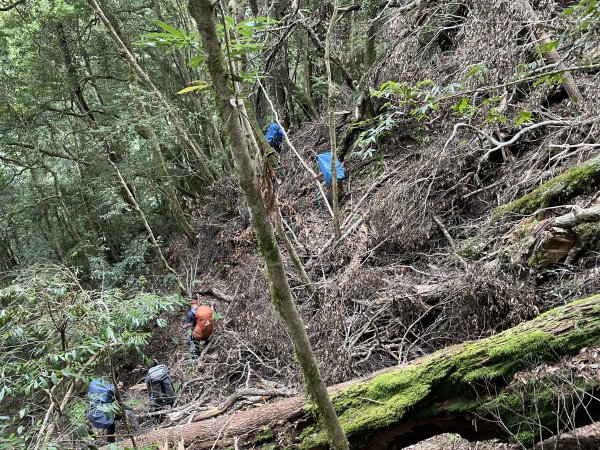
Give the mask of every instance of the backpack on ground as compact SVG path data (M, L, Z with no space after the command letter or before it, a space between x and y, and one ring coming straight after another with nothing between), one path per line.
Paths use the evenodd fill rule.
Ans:
M103 405L109 405L114 402L115 398L114 389L114 385L106 380L98 379L94 379L90 384L87 395L88 410L86 417L94 428L105 429L109 428L114 422L115 418L115 414L109 410L111 408L103 407Z
M157 365L149 369L146 379L146 383L149 390L151 400L160 406L167 405L172 405L175 401L175 392L174 387L166 366L161 364L162 365Z
M213 310L211 306L205 305L200 305L196 310L195 314L196 320L196 326L193 332L193 338L196 340L205 340L209 338L212 334L214 329Z

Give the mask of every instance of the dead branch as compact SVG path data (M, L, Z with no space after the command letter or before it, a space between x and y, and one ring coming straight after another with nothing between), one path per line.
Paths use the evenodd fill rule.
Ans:
M263 389L239 389L229 396L222 404L217 407L212 408L205 412L198 414L193 417L192 422L197 422L220 415L226 411L235 403L240 399L244 397L251 396L269 397L278 396L288 397L294 394L294 393L288 390L278 389L267 390Z
M197 291L197 292L202 295L206 295L214 297L226 303L230 303L234 301L235 299L234 297L226 294L220 291L215 288L209 287L211 288L207 288Z
M16 8L17 6L22 4L26 2L28 0L17 0L12 3L6 6L0 6L0 11L4 12Z
M600 204L590 208L585 209L575 206L572 212L558 217L553 220L553 225L561 227L569 227L571 228L579 224L589 222L595 222L600 221Z
M571 73L567 70L565 70L565 66L561 57L556 49L552 47L549 51L540 53L545 54L550 62L556 65L558 69L562 71L561 75L563 79L563 85L570 98L576 102L582 101L583 97ZM552 41L543 28L539 25L533 25L533 33L537 41L536 45L539 49L540 44L549 45ZM531 23L539 23L539 19L529 0L518 0L516 3L521 6Z
M313 171L311 167L306 162L299 153L289 138L287 134L284 129L284 137L287 144L303 166L309 173L316 184L318 189L331 216L333 217L333 211L330 204L327 200L327 197L320 183L317 179L317 173ZM271 109L275 116L275 120L278 125L283 129L279 120L279 116L266 90L258 77L257 76L257 81L263 93L269 104Z

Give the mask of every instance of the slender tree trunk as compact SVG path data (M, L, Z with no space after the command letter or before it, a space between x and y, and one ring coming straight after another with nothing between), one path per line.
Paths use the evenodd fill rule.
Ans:
M41 230L46 240L54 245L54 250L59 261L63 261L65 257L61 242L59 238L60 234L55 232L55 228L50 217L50 207L48 203L47 195L43 187L39 184L36 169L30 168L32 187L39 193L41 210L40 209L41 218L38 222Z
M314 97L313 99L312 89L313 65L307 50L305 53L305 60L304 87L306 94L307 98L309 101L311 111L314 115L315 118L318 117L318 112L316 102Z
M296 356L303 372L307 391L316 405L319 414L328 433L329 439L335 449L348 449L348 443L329 397L302 320L294 303L281 256L261 193L259 181L255 176L247 140L244 135L245 128L242 115L243 100L237 97L231 89L221 54L221 48L216 31L215 11L211 0L190 0L189 5L190 11L198 26L199 32L207 58L207 63L214 85L217 108L225 125L232 148L234 162L238 172L239 182L244 194L246 202L252 213L252 222L267 269L267 276L270 282L271 299L282 320L286 325L294 344Z
M71 89L78 108L81 112L85 123L92 129L96 127L96 121L83 95L83 92L79 83L78 75L76 67L74 64L72 56L63 27L61 23L54 24L59 47L67 74L67 78L68 84Z
M56 172L52 170L48 167L45 167L52 177L53 181L55 195L56 195L63 210L64 217L63 222L74 240L76 241L80 241L83 239L75 226L75 222L64 200L58 179L59 178Z
M374 20L370 20L367 25L366 41L365 45L364 62L364 69L366 73L374 63L376 59L375 37L377 29L378 21Z
M335 238L339 239L341 235L338 199L337 165L337 145L335 123L335 85L333 84L330 58L331 42L338 15L337 5L337 1L334 0L333 7L333 12L330 21L326 37L325 52L325 62L327 74L328 86L328 114L329 132L331 155L331 184L334 234Z
M139 64L127 41L123 36L116 22L99 2L99 0L86 0L104 25L109 35L117 45L119 53L139 78L142 83L157 97L167 114L179 137L196 158L198 166L196 168L203 179L208 182L213 180L214 176L211 171L207 163L208 161L206 156L198 146L190 134L186 126L168 102L166 97L158 88Z
M192 243L196 241L196 236L187 220L179 202L176 191L171 178L168 172L165 160L157 136L152 127L148 126L144 123L142 126L143 132L151 144L154 162L162 186L164 190L169 209L175 221L179 228ZM140 93L134 83L130 83L130 88L132 92L143 121L148 118L148 113L142 100L140 97Z
M129 417L121 396L119 391L119 387L114 364L110 347L107 351L111 372L111 376L112 380L115 390L115 395L117 403L118 404L125 427L131 441L134 450L137 450L137 445L136 440L132 431L132 425L130 422Z
M329 53L325 60L335 63L338 68L342 77L348 86L352 91L356 91L356 83L353 78L348 69L336 55ZM308 35L315 45L321 51L325 52L325 46L321 42L317 34L308 24L302 23L302 25L305 29L307 31ZM305 19L307 18L299 11L298 13L300 18ZM333 13L337 16L336 12Z
M116 164L111 159L107 157L108 162L112 166L116 173L120 183L128 198L128 203L135 209L148 233L152 245L165 269L173 274L182 293L187 291L176 271L169 265L161 250L160 246L148 221L144 213L131 190L129 185L122 175Z
M292 262L303 283L305 288L311 296L313 298L319 303L318 295L304 267L296 250L288 238L282 223L282 218L278 210L274 219L276 231L280 239L281 239Z
M539 23L539 19L529 0L518 0L517 2L521 7L528 21L534 24L532 27L533 33L536 40L536 46L539 50L541 44L550 44L552 41L545 31L542 26L535 24ZM563 81L563 85L570 98L576 102L582 100L582 95L572 75L569 71L561 72L561 74ZM548 52L539 52L544 54L550 62L556 65L557 69L564 69L565 67L561 57L557 50L555 48L551 48Z

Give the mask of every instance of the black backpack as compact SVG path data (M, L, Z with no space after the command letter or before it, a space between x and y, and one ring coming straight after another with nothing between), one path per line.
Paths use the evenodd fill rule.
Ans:
M148 388L151 401L160 406L169 405L173 405L175 401L175 392L174 387L166 366L161 364L162 365L157 365L149 369L146 379L146 384Z

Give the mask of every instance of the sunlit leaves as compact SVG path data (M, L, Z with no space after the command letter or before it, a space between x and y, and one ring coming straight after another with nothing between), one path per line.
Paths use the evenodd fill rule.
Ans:
M533 113L528 111L519 111L517 115L515 122L515 127L518 127L523 124L530 124L534 122L534 120Z
M474 64L469 71L466 76L467 79L471 78L475 76L478 76L482 78L487 74L489 73L489 69L485 63L481 61L481 63Z
M227 41L227 45L222 46L228 57L235 61L239 61L248 56L261 51L265 44L259 41L259 36L277 23L274 19L264 17L250 18L237 23L229 16L225 16L222 22L217 24L217 32L221 41ZM169 50L173 48L180 49L187 47L191 48L197 53L188 60L188 65L193 68L201 67L206 60L201 48L201 43L196 32L188 33L182 29L178 29L157 19L154 24L164 31L144 34L136 45L150 47L163 47ZM182 89L176 94L184 94L203 91L210 86L204 81L199 81ZM251 71L238 74L240 81L250 83L254 81L257 74Z
M182 94L197 91L203 91L209 88L210 86L207 82L200 80L199 80L192 82L196 84L194 84L178 91L177 94Z

